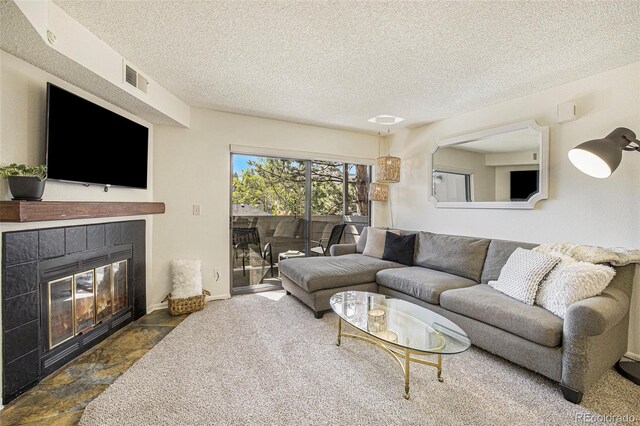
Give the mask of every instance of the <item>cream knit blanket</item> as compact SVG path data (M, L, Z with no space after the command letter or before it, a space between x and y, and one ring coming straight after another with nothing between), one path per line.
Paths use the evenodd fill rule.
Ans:
M611 248L574 244L563 242L561 243L555 243L543 244L533 249L535 251L547 253L559 253L577 260L597 264L604 263L608 263L614 266L622 266L634 263L640 263L640 249L630 249L618 247Z

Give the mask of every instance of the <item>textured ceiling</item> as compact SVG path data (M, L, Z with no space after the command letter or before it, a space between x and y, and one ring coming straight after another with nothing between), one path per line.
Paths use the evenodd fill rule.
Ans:
M104 79L48 46L42 39L13 1L0 0L0 49L20 58L50 73L138 116L152 123L176 126L181 126L179 123L118 87Z
M410 126L431 121L537 91L640 60L640 1L415 1L219 1L158 1L56 0L64 10L173 93L192 106L342 128L376 131L381 127L366 120L378 114L391 114L407 119L397 126Z

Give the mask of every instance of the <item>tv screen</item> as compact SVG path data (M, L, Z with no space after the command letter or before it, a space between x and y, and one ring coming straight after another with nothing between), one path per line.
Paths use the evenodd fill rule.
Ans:
M526 201L534 194L538 192L538 170L533 170L529 171L510 171L510 195L511 201Z
M46 153L47 173L49 179L99 185L111 185L147 189L148 128L56 86L48 82L47 93L47 149Z

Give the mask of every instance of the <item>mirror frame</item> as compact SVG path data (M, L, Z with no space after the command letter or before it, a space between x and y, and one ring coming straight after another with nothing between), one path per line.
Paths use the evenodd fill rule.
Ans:
M539 126L535 120L526 121L461 135L440 140L433 146L429 155L428 161L429 179L429 200L434 203L436 208L496 209L534 209L536 204L542 200L548 199L549 167L549 130L548 126ZM539 155L539 190L537 194L531 197L526 201L492 201L470 202L441 202L436 199L433 193L433 156L439 147L448 147L496 135L524 129L528 129L541 133L541 137Z

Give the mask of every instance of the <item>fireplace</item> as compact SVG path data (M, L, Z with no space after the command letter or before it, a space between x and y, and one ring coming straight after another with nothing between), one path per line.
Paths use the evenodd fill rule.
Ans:
M99 266L93 269L76 274L53 280L47 283L47 299L44 305L47 309L48 329L48 351L100 324L113 315L117 315L122 309L126 309L128 305L128 279L127 275L128 267L128 260L123 260L111 264Z
M3 233L2 291L3 305L3 402L8 402L39 382L43 378L116 331L146 313L145 280L145 221L127 221L93 225L11 232Z
M45 376L54 371L69 360L69 356L82 351L108 335L110 330L116 325L128 323L132 317L132 311L130 289L129 264L133 255L133 247L131 243L93 250L89 250L41 261L38 266L40 284L42 329L40 350L42 363L41 370Z

